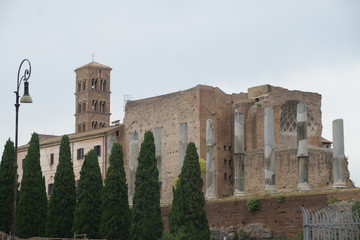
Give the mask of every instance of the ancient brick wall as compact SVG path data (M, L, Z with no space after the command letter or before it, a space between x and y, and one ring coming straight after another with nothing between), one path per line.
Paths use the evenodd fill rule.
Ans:
M333 180L332 177L332 151L328 149L311 146L309 150L309 184L311 191L322 191L326 189L332 189ZM297 191L298 177L297 148L280 147L276 147L275 157L276 165L276 187L278 193L295 192ZM258 150L247 151L245 155L245 191L247 195L259 194L263 193L265 188L264 171L264 149L256 149ZM348 181L346 186L351 187L351 183ZM346 179L349 179L348 174Z
M232 146L233 118L232 113L231 96L225 93L219 89L207 86L199 86L200 92L200 145L200 157L206 159L206 119L212 119L214 128L214 140L215 144L214 155L215 167L216 171L215 176L215 192L218 197L231 196L233 193L233 173Z
M274 236L286 235L288 237L293 236L302 231L302 225L303 221L300 207L315 209L320 209L324 207L329 199L336 198L346 201L350 199L360 199L360 189L354 189L352 190L343 190L331 191L315 194L301 194L290 196L285 195L284 202L280 203L277 201L276 196L264 197L259 197L261 204L261 209L253 212L249 212L246 207L246 203L247 199L237 199L213 201L207 201L205 206L210 227L215 228L226 226L233 226L237 229L242 228L246 225L254 223L261 223L273 231ZM162 216L165 227L165 231L169 231L168 226L169 221L168 217L170 210L170 206L162 207Z
M200 142L200 124L199 120L200 108L200 101L198 88L196 87L188 90L174 93L152 98L129 102L127 103L125 112L124 123L124 156L125 168L128 177L129 161L129 146L130 132L137 132L139 137L139 151L140 146L143 141L144 133L148 130L153 130L158 127L162 129L162 200L165 202L171 202L172 196L172 190L173 180L179 175L179 123L187 123L188 133L188 141L194 142L199 150Z

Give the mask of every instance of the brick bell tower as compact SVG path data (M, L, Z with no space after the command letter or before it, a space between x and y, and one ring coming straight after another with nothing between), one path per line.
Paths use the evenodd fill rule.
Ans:
M106 127L110 125L110 84L110 74L111 68L93 61L90 63L75 69L76 77L75 107L76 108L75 117L75 132L77 133Z

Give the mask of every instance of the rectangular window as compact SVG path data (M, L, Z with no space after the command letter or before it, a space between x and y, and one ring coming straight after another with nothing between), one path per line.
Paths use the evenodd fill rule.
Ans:
M50 156L50 165L54 164L54 153L51 153Z
M99 145L95 146L94 145L94 149L98 156L101 156L101 146Z
M84 158L84 149L83 148L79 148L78 150L77 148L77 160L80 160Z
M52 194L53 190L53 184L51 183L52 184L48 184L48 196L50 196Z

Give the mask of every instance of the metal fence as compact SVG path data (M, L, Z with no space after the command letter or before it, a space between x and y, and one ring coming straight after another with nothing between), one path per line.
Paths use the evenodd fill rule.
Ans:
M303 234L305 240L312 239L324 239L328 240L337 239L355 239L359 240L360 236L360 216L356 214L353 214L350 208L338 209L337 210L331 209L326 209L316 210L308 209L301 207L301 209L303 216Z

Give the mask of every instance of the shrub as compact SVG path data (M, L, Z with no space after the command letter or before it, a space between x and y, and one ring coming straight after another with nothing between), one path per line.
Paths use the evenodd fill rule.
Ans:
M180 177L178 177L174 179L173 182L173 186L176 188L179 178Z
M206 173L206 160L202 159L204 158L199 158L200 169L202 174Z
M241 240L245 240L247 237L247 235L244 229L243 228L239 228L238 231L238 239Z
M358 200L356 200L352 206L352 213L355 214L360 215L360 201Z
M283 194L279 194L278 196L277 194L277 200L279 203L283 203L284 201L284 195Z
M334 198L329 199L327 203L328 204L332 204L340 201L338 198L334 197Z
M249 199L246 204L248 210L251 211L260 210L261 206L260 200L259 200L255 197L253 197Z

